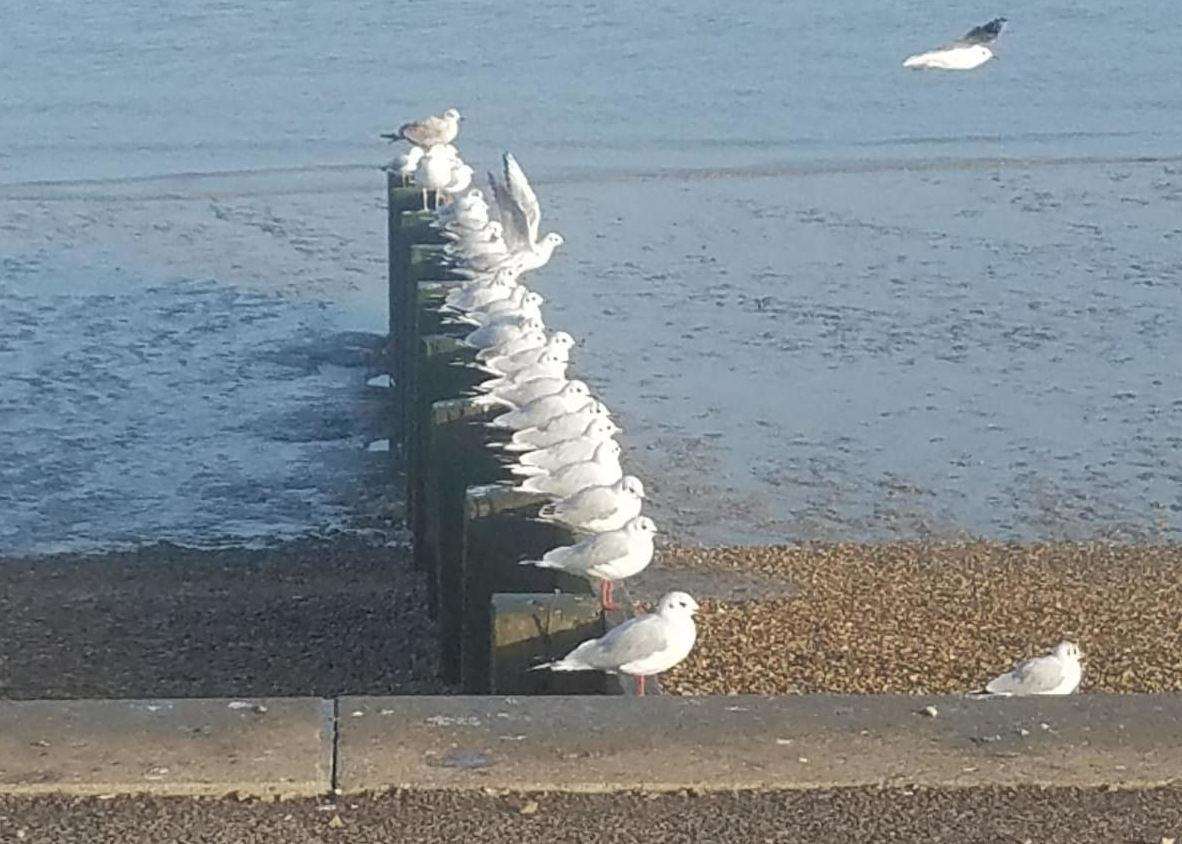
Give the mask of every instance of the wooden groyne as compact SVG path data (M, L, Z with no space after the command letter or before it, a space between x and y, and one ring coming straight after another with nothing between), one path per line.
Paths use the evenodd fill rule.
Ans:
M502 410L477 400L476 385L490 376L475 367L475 350L459 342L472 326L455 324L440 310L448 292L463 283L446 266L441 238L432 225L433 213L421 211L421 190L402 187L396 174L388 176L390 373L391 377L391 447L405 483L407 521L412 534L414 562L428 579L432 614L439 624L444 677L470 694L631 694L632 680L592 672L564 673L530 671L539 662L562 657L578 644L625 620L627 610L604 613L587 580L560 572L518 564L521 560L541 557L548 550L584 538L568 528L536 519L537 510L549 497L515 490L517 480L506 470L511 460L495 447L506 434L485 424ZM621 607L630 607L626 593L617 589Z

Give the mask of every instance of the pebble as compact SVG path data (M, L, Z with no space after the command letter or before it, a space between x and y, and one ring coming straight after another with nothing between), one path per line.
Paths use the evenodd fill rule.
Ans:
M959 694L978 687L1019 660L1049 649L1066 637L1079 643L1084 653L1083 691L1158 693L1182 691L1182 625L1177 624L1177 607L1182 604L1182 546L1132 546L1099 542L1025 544L978 541L961 543L839 543L706 549L673 547L660 550L656 565L691 570L695 576L746 574L790 587L789 595L741 601L701 600L698 643L688 659L662 677L663 688L674 694L910 693L915 694Z

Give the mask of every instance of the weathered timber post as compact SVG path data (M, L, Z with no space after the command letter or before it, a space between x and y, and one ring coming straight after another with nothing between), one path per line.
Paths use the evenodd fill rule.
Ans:
M489 678L487 692L501 695L536 694L602 694L611 678L599 672L554 672L530 669L546 661L560 659L585 640L603 635L605 630L597 599L592 595L496 593L490 597L489 639L496 644L489 654L485 672Z
M416 188L402 187L400 177L395 173L387 171L388 248L388 278L389 338L391 342L397 342L397 322L405 280L398 275L401 263L398 253L400 245L399 229L401 212L415 209L421 206L421 191Z
M460 676L463 597L461 574L461 561L465 492L468 486L492 483L510 478L504 467L505 458L488 446L500 435L483 424L504 410L486 407L469 399L454 399L433 403L425 437L426 463L430 468L424 477L423 511L427 515L422 539L428 545L424 552L434 563L433 576L441 637L444 676L451 682L458 682Z
M491 693L500 694L585 694L590 693L631 696L636 695L637 681L631 677L600 672L552 672L531 670L543 662L562 658L586 639L597 638L635 615L631 601L623 585L618 583L615 594L621 609L605 613L600 611L597 596L562 594L493 594L491 602L490 636L491 644L489 673ZM657 695L663 693L657 677L648 677L646 695Z
M391 255L392 313L392 339L395 349L396 372L392 373L395 380L395 398L398 407L399 441L404 461L407 453L407 418L408 380L412 360L417 350L418 338L415 333L418 281L441 277L451 274L444 262L444 254L441 235L430 225L435 216L430 212L404 211L399 214L394 231L395 237Z
M419 352L411 381L413 413L406 466L408 491L407 514L416 540L414 544L415 564L422 571L435 572L435 547L424 538L432 535L434 521L437 515L428 503L429 476L439 470L439 463L428 455L427 439L434 403L448 399L472 397L474 385L491 376L472 366L475 350L462 344L454 338L441 335L429 335L419 338Z
M538 508L554 499L550 496L518 491L509 484L469 486L465 495L461 559L463 592L462 629L462 674L465 691L471 694L487 693L489 687L491 600L494 593L551 593L559 591L577 595L589 595L592 591L588 581L556 570L520 565L522 559L539 559L552 548L576 543L580 538L567 527L536 519Z

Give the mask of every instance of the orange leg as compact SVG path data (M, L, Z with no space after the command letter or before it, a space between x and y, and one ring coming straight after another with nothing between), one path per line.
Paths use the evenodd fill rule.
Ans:
M606 611L610 611L620 609L613 601L612 596L613 581L604 579L600 581L600 595L602 608Z

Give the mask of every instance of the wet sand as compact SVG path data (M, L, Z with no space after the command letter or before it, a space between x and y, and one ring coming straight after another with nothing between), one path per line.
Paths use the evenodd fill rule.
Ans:
M911 842L1138 842L1158 844L1182 832L1182 793L1175 787L1125 791L1066 788L999 788L933 789L898 787L719 793L506 794L439 790L341 798L334 803L306 800L276 803L154 798L72 799L59 797L26 799L0 797L0 840L45 844L85 841L95 844L155 844L162 841L241 842L281 841L296 844L316 842L441 842L604 841L619 842L688 841L839 842L895 840Z
M1178 467L1168 459L1182 440L1182 385L1173 362L1181 357L1180 168L1176 160L1066 159L1039 159L825 160L816 166L714 167L610 171L578 165L530 168L545 207L544 226L564 232L568 242L531 283L546 296L546 321L580 338L571 370L591 384L625 426L626 463L650 488L650 515L679 542L717 545L795 541L952 541L975 535L1007 540L1171 542L1182 528ZM216 543L218 531L261 537L349 524L350 513L340 487L364 465L364 444L380 430L348 405L368 373L361 361L319 352L339 331L381 332L386 311L383 176L374 168L352 166L1 187L4 271L20 297L0 301L0 372L14 359L25 384L4 409L15 419L0 435L16 466L0 476L0 494L17 502L15 531L0 525L0 548L13 554L58 548L62 533L95 549L129 538ZM91 472L73 461L80 441L87 454L108 454L120 472ZM173 477L158 466L177 431L189 457ZM147 308L130 323L160 332L105 332L131 308ZM80 344L76 328L90 317L98 334ZM142 413L133 399L143 385L156 388ZM200 317L159 315L199 303ZM167 333L213 321L217 330ZM103 387L125 371L135 383ZM219 442L245 443L225 458ZM271 319L261 348L258 317Z
M699 641L688 659L663 677L664 689L677 694L848 692L955 693L976 689L1019 659L1045 652L1064 638L1078 642L1085 656L1081 692L1182 692L1182 546L1122 546L1099 543L1027 545L977 542L962 544L889 543L880 545L824 544L784 547L666 550L655 565L666 567L665 579L675 581L679 572L730 579L736 572L795 588L788 597L707 600L699 619Z

